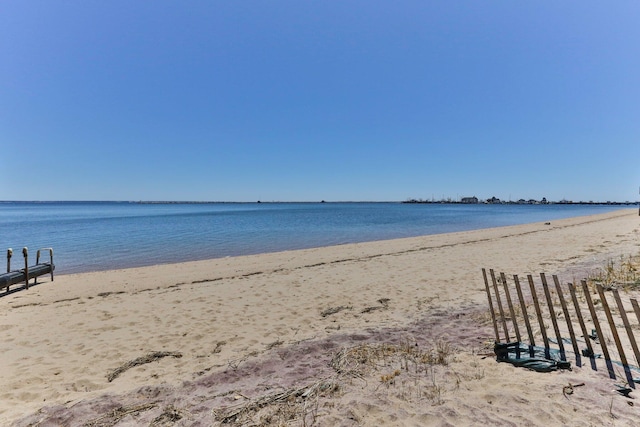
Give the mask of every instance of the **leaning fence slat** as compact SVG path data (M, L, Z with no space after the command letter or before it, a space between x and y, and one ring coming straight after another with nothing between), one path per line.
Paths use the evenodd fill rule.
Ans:
M571 340L575 356L576 354L576 361L580 361L580 353L572 324L567 306L564 297L560 282L557 275L552 275L556 289L562 308L564 314Z
M635 388L634 380L629 364L618 328L614 319L614 314L607 298L604 287L599 284L595 286L599 299L592 295L594 288L589 286L586 280L581 280L583 295L591 317L584 317L576 285L567 282L565 290L557 275L552 276L558 301L553 300L553 292L544 272L540 274L541 284L546 300L546 304L540 302L536 284L532 275L527 275L532 299L545 348L546 358L555 357L550 355L549 339L544 319L548 315L552 322L561 358L566 361L564 342L561 335L568 332L576 359L576 364L581 367L581 356L589 357L593 369L597 370L596 360L602 357L593 350L592 339L599 344L610 378L617 379L614 364L618 363L623 367L629 387ZM496 274L494 270L482 268L483 277L497 344L503 338L510 343L508 320L510 315L515 335L519 343L526 338L520 335L521 322L516 313L517 308L514 304L511 294L513 287L509 284L505 273ZM612 293L629 340L634 353L635 360L640 366L640 349L633 330L635 326L631 325L618 289L613 288ZM535 347L534 329L527 310L529 299L525 297L518 275L513 275L514 285L529 339L530 351ZM583 343L576 335L574 314L570 310L566 295L567 287L586 347L581 350ZM608 326L603 328L596 309L596 304L600 305L607 318ZM636 316L640 323L640 306L636 299L629 298ZM559 327L558 315L564 315L567 329ZM610 353L609 347L612 337L616 345L617 353ZM501 287L509 312L502 304ZM504 337L502 337L499 322L504 330ZM619 357L619 362L612 361L612 357ZM561 305L562 314L557 311Z
M500 341L500 337L496 318L492 300L490 288L487 277L486 270L482 267L482 272L485 284L485 287L487 294L492 321L496 338L496 342L499 343Z
M627 316L625 309L623 305L617 288L613 288L613 293L618 309L630 342L635 356L637 365L635 366L640 366L640 352L638 348L637 343Z
M633 299L630 300L637 318L640 323L640 307L638 304L637 300Z
M521 310L523 315L529 339L529 343L531 346L535 346L535 342L528 315L526 306L518 276L514 275L513 277L519 301L520 301Z
M540 307L533 279L532 275L527 275L528 280L530 287L531 295L533 300L536 313L540 328L541 333L542 335L545 348L549 348L549 343L548 338L546 333L546 329L543 321Z
M577 318L578 318L582 333L589 352L589 357L593 358L595 354L589 338L589 334L584 321L576 294L576 286L572 283L568 284Z
M505 318L504 311L502 305L498 286L494 271L493 269L490 269L490 275L492 280L497 303L499 310L500 315L505 336L506 342L510 342L510 339Z
M516 334L516 339L518 343L522 341L520 334L515 311L513 307L512 300L510 294L506 277L505 273L500 273L501 278L505 292L505 297L506 297L511 316L515 334Z
M540 275L550 315L561 354L561 356L564 360L565 356L565 351L562 339L558 325L556 316L547 281L544 273L540 273Z
M601 302L610 327L611 332L613 336L620 358L620 360L624 366L628 366L628 364L625 353L620 340L619 335L606 298L602 285L598 284L597 283L596 288L601 299Z
M598 340L602 349L605 359L608 363L607 364L610 376L610 377L615 378L615 373L611 364L611 358L606 344L606 340L603 334L590 294L586 280L581 281L583 287L584 295L588 305L597 334Z
M628 362L622 345L620 339L612 314L607 300L602 285L598 284L596 287L599 294L601 298L603 307L609 323L610 329L614 339L618 352L621 361L624 369L625 375L627 378L627 382L630 387L635 389L635 383L631 371L630 371Z

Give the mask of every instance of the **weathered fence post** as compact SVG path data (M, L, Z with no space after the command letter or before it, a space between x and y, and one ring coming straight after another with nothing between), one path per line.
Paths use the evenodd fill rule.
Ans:
M602 285L597 284L597 290L601 299L602 303L607 319L609 323L611 332L614 338L615 343L617 348L620 359L623 365L628 384L631 388L635 388L635 385L623 347L621 343L619 335L606 298Z
M587 356L593 359L595 355L593 348L589 339L589 334L584 321L576 294L576 286L572 283L568 283L569 288L574 307L581 329L588 351L588 355Z
M513 324L517 342L522 342L517 321L517 319L510 294L506 277L504 273L500 273L500 276L503 283L504 291L505 289L505 294L512 319Z
M597 283L596 288L600 297L602 305L610 327L611 332L613 336L621 361L623 365L628 365L627 359L621 344L621 342L612 316L610 310L602 285L598 284Z
M541 278L544 292L549 310L552 323L560 351L562 360L566 360L565 351L561 335L559 329L556 316L547 282L546 277L544 273L540 273Z
M517 294L520 302L521 308L526 326L529 339L530 346L535 346L535 342L529 319L525 301L523 295L521 287L518 276L514 274L514 281L516 288Z
M589 308L596 331L599 342L603 352L608 369L610 377L614 379L616 378L611 362L611 358L607 347L605 338L596 313L594 305L592 301L586 280L582 280L581 282L583 289L585 298L589 307Z
M483 267L482 272L485 284L485 287L487 294L492 320L493 325L496 339L496 342L499 343L500 342L500 338L497 324L497 320L495 316L495 312L493 306L490 288L487 276L486 271Z
M528 280L530 288L531 294L534 304L534 306L539 324L544 343L545 349L549 349L549 343L548 338L546 333L546 329L543 321L540 307L533 279L532 275L527 275Z
M557 275L552 275L557 293L561 303L562 308L565 318L570 336L570 337L576 358L576 363L579 367L581 365L580 358L580 351L578 347L576 338L566 303L564 299L564 295Z
M493 284L494 290L496 295L496 299L498 306L505 336L506 342L510 342L510 338L508 332L507 326L502 305L499 291L496 278L495 277L494 269L490 269L490 273Z
M640 353L630 324L624 307L623 305L617 288L613 288L613 294L622 320L634 353L636 360L637 365L635 366L640 366Z
M637 301L635 299L631 299L630 301L631 303L637 318L640 323L640 308Z

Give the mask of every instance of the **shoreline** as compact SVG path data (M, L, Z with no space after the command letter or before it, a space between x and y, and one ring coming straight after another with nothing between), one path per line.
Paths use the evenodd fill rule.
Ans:
M353 245L384 244L384 242L402 241L412 239L424 239L433 236L444 236L453 235L461 233L480 232L484 230L489 230L523 226L547 222L549 221L537 221L530 223L499 226L457 231L447 231L415 236L401 237L396 237L388 239L368 240L338 243L327 245L295 248L280 250L275 249L270 251L228 255L209 258L202 258L198 257L191 259L183 259L173 262L145 263L137 265L135 263L129 266L105 268L61 273L60 275L69 275L82 274L120 270L127 270L141 268L153 268L164 265L183 264L195 262L212 262L223 259L249 257L283 253L284 252L292 252L321 250L325 248L339 247ZM609 214L613 214L627 211L631 212L631 209L618 209L610 212L557 219L551 219L551 221L570 220ZM395 202L372 202L375 203L397 203ZM366 203L364 202L351 202L354 203Z
M299 204L290 210L285 203L276 208L196 207L182 204L178 207L132 207L128 204L107 203L108 209L81 202L78 207L66 208L54 202L55 207L20 207L10 214L3 239L7 247L54 248L58 275L149 266L163 264L248 255L413 237L542 221L553 221L559 218L582 216L621 210L621 206L507 206L489 205L409 206L399 203L387 204L358 203L354 204L337 203L326 209L317 203L311 205ZM20 222L20 211L34 221ZM280 215L280 209L286 210L286 218ZM229 226L223 225L229 221L238 224ZM285 220L290 217L292 224Z
M227 376L262 364L274 357L285 360L284 352L317 351L321 361L360 335L365 341L404 335L424 345L447 336L479 351L487 339L488 323L481 323L482 312L487 310L480 269L491 268L511 274L550 272L569 280L615 257L638 254L640 226L635 208L602 214L538 223L409 238L142 267L55 276L54 283L43 277L40 285L1 297L0 324L3 328L0 424L24 425L46 415L50 417L74 416L85 421L96 418L96 413L74 414L74 408L100 407L100 400L132 399L140 387L163 391L166 401L187 402L189 398L174 395L186 384L208 383L208 393L218 394L230 391L248 395L252 386ZM378 402L380 421L360 413L363 424L398 425L386 416L398 410L414 414L406 422L420 423L416 407L411 402L389 399L390 404ZM474 362L488 372L507 372L544 385L553 377L510 369L490 358L481 359L464 354L456 357L465 366ZM181 358L170 357L129 370L110 383L106 376L123 363L155 351L180 352ZM435 407L432 421L443 420L438 411L442 406L458 412L457 424L473 419L472 410L447 394L441 406ZM278 370L286 373L284 380L296 379L293 372L271 367L268 374L246 373L243 377L279 385ZM494 379L484 377L469 385L473 398ZM344 395L365 406L373 404L354 389ZM324 419L339 422L343 414L338 403L335 411L327 409ZM601 381L585 369L581 370L595 386ZM552 412L555 419L568 408L561 405ZM545 399L534 391L531 400ZM440 324L433 332L425 333L433 324ZM514 411L505 399L505 412ZM331 315L321 315L336 308L342 308ZM486 410L486 400L475 405ZM184 409L196 414L195 405ZM245 392L236 388L244 383Z

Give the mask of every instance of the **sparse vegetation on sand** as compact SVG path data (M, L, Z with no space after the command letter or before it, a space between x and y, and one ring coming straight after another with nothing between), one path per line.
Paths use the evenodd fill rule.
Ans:
M400 345L368 343L342 349L335 354L330 363L336 375L301 387L292 388L246 400L239 393L237 398L245 400L240 405L213 411L214 419L222 424L267 426L268 425L314 425L318 416L322 400L338 397L350 387L354 381L360 381L374 393L392 394L397 398L408 401L417 399L435 405L441 404L447 386L440 384L441 376L435 369L437 365L446 366L453 360L455 349L445 340L437 340L432 348L422 349L417 344L407 342Z
M588 277L588 284L593 285L600 284L606 289L616 286L628 290L636 290L640 289L640 253L635 255L621 256L616 260L610 259L605 266L597 269Z

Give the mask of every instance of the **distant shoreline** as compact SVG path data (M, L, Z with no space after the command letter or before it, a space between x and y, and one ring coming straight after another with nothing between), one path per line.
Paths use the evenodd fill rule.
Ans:
M518 205L577 205L596 206L600 205L605 206L633 206L640 205L640 201L617 201L595 202L591 201L587 202L583 201L576 202L570 201L550 201L546 202L516 201L499 201L495 202L481 201L473 203L461 201L445 200L432 200L410 199L403 201L327 201L323 200L319 201L138 201L116 200L0 200L0 204L15 204L19 203L28 204L46 204L50 203L65 204L140 204L223 204L370 204L374 203L385 204L432 204L445 205L449 204L454 205L466 204L471 205L479 204Z
M578 202L568 201L554 201L542 202L538 201L534 202L528 201L499 201L495 202L481 201L470 203L472 202L454 201L444 201L416 200L412 199L406 201L400 202L404 204L467 204L471 205L478 204L518 205L582 205L595 206L599 205L606 206L634 206L640 204L640 202L627 201L623 202L610 201L604 202L586 202L582 201Z

